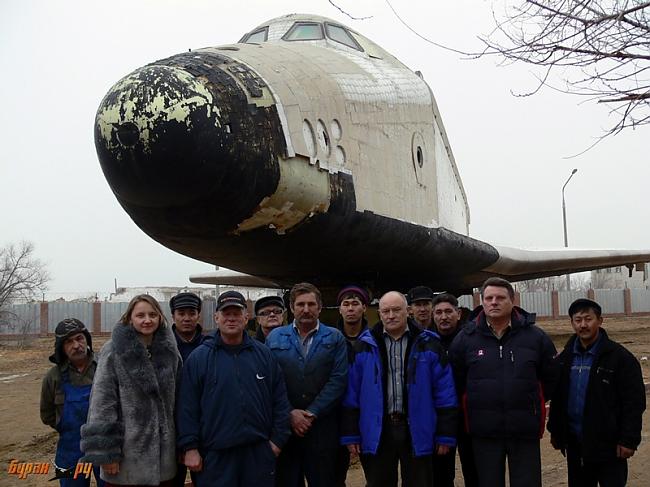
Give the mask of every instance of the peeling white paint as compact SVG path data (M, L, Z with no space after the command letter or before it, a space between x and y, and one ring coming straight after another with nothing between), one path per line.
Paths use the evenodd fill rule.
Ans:
M238 233L266 226L275 230L277 234L282 234L303 220L317 213L323 213L328 210L331 198L328 173L320 170L316 167L309 164L308 159L303 157L292 158L279 160L280 178L276 192L262 201L254 215L240 223L237 228Z

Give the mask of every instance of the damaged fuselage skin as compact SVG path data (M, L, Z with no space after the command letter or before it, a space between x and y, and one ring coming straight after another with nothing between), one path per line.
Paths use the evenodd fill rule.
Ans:
M266 22L245 35L239 43L178 54L137 69L114 85L102 101L95 122L95 143L103 172L121 205L141 229L166 247L191 257L263 278L284 287L304 279L331 288L354 280L378 292L426 284L438 289L469 289L491 275L499 275L499 261L505 256L496 247L469 237L469 211L466 196L433 94L421 77L371 41L339 23L314 15L288 15ZM535 275L557 274L567 269L557 265L535 271ZM576 264L572 269L596 267L595 262ZM520 272L503 276L516 279L530 277Z

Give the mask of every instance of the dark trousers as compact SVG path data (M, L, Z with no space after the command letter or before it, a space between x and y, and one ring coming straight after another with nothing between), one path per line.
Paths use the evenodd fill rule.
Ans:
M474 456L474 452L471 437L465 432L458 433L458 453L462 469L465 487L478 487L479 483Z
M347 474L349 468L350 458L350 454L346 446L339 446L337 452L336 458L335 473L335 480L334 487L345 487Z
M398 463L401 469L402 487L424 487L432 485L433 479L431 455L413 457L410 435L406 421L396 423L385 421L382 429L382 433L377 454L362 454L361 460L367 483L367 487L397 487L398 473Z
M567 446L566 452L568 473L568 487L595 487L598 485L601 487L622 487L626 485L628 471L626 459L614 458L608 461L584 461L582 454L582 448L580 443L575 440L570 440Z
M256 443L219 450L209 450L201 453L203 458L203 466L202 471L196 474L196 487L274 487L275 481L276 458L267 439Z
M510 483L510 487L541 487L541 469L540 448L539 439L513 439L491 438L474 438L472 439L475 455L475 461L480 487L505 487L505 462L507 456Z
M319 418L315 421L306 435L300 438L293 433L278 458L277 471L277 487L299 487L303 485L306 477L308 487L331 487L336 485L336 461L339 450L338 426L336 414Z
M455 469L455 464L456 448L452 448L446 455L438 455L434 453L432 456L433 482L433 486L438 487L454 487Z

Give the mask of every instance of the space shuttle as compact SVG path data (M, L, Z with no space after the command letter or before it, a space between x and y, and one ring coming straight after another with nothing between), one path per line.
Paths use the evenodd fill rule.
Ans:
M566 250L534 251L497 246L469 237L470 213L465 192L435 98L426 82L384 49L351 28L323 16L291 14L272 19L247 32L238 43L184 52L146 65L125 76L110 89L97 110L94 131L96 149L104 175L121 206L144 232L161 244L186 256L229 269L190 277L193 282L287 288L298 281L310 281L328 290L349 282L361 283L376 293L391 289L405 290L419 284L460 294L478 286L488 277L499 276L513 281L650 261L650 250Z

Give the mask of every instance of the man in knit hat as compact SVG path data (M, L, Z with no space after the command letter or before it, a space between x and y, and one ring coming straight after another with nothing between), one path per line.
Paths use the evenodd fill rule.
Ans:
M42 422L56 430L59 434L55 460L56 467L65 470L60 481L62 487L86 487L90 485L90 479L83 476L73 479L76 464L82 455L80 448L80 428L86 422L91 388L97 364L92 352L92 339L84 324L76 318L67 318L60 322L55 329L55 339L54 352L48 359L56 365L51 368L43 379L40 404L40 413ZM93 468L98 485L104 486L99 476L99 466Z

